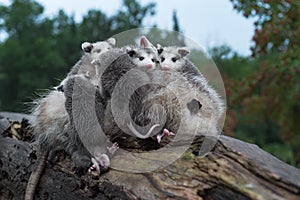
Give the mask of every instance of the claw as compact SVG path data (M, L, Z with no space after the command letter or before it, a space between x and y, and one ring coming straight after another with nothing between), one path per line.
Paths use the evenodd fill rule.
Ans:
M164 133L161 133L156 136L158 144L159 143L160 143L162 138L164 135Z
M93 164L89 169L88 172L91 173L91 172L96 170L100 175L100 167L96 159L94 158L91 159L91 160Z
M162 133L158 134L156 137L157 138L157 142L160 143L163 137L166 136L175 136L175 134L174 133L169 131L169 130L165 128Z
M166 136L175 136L175 134L174 133L169 131L168 129L164 129L163 133L165 137Z
M118 143L114 143L111 147L107 147L107 149L111 156L115 154L115 153L119 147Z

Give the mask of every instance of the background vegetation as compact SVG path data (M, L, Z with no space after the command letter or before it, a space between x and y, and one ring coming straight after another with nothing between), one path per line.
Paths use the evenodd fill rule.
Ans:
M219 69L225 82L228 104L227 116L224 131L227 134L256 144L288 163L300 167L300 88L300 39L300 6L298 1L286 0L230 0L236 10L247 18L254 18L256 30L253 37L252 56L246 57L241 56L227 46L223 46L211 48L209 52ZM24 112L27 108L24 103L32 101L34 93L56 85L60 81L54 78L62 79L79 58L81 53L80 48L81 41L94 41L103 40L113 35L129 29L142 27L145 17L155 15L155 4L142 5L135 0L123 0L123 8L110 17L99 10L90 10L80 22L75 21L73 16L68 16L62 9L52 18L43 15L44 9L39 3L33 0L12 0L9 6L0 5L0 31L8 35L0 44L0 110ZM175 11L173 17L174 30L181 31ZM185 41L180 40L180 45Z

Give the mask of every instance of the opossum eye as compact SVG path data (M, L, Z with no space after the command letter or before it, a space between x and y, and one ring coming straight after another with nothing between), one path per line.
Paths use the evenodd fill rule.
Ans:
M100 53L101 51L101 49L96 49L96 53Z
M142 57L139 57L140 62L141 61L144 60L144 57L140 56Z
M151 60L154 64L155 63L155 59L152 58Z
M177 60L176 56L175 58L174 56L171 60L175 63Z
M165 58L163 57L161 57L161 62L164 62Z

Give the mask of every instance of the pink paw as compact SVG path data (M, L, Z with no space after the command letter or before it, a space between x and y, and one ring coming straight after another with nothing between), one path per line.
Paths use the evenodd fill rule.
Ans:
M107 147L107 149L111 156L114 155L117 150L118 149L119 149L118 143L114 143L111 147Z
M100 175L100 166L96 159L94 158L91 159L91 160L93 164L88 170L89 173L91 173L91 172L96 170Z
M174 133L169 131L169 130L165 128L162 133L157 135L157 139L158 143L160 143L163 137L166 136L174 136L175 134Z

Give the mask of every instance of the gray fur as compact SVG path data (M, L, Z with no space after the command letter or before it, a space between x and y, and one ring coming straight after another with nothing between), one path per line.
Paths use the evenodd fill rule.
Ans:
M66 88L65 92L66 100L65 106L69 116L69 132L73 133L69 135L69 139L74 142L70 142L70 144L77 143L77 149L73 149L73 145L67 146L68 151L73 155L75 150L80 154L78 155L84 154L86 150L91 153L93 157L97 157L107 152L106 146L108 145L108 139L102 130L103 124L103 120L105 103L102 99L98 91L88 78L81 76L75 76L69 79L66 84ZM109 161L105 161L105 163L109 163ZM103 166L107 168L109 166Z
M141 132L147 134L137 134L138 131L131 131L137 127L135 126L131 126L134 122L135 117L140 110L141 102L150 86L144 84L150 82L149 73L154 69L148 69L143 66L137 66L133 61L141 52L156 56L155 52L148 48L132 48L136 52L132 57L127 53L120 56L115 60L106 68L101 77L103 96L108 103L105 116L107 131L111 132L114 135L122 134L124 132L140 138L148 138L153 133L148 131L155 128L158 124L153 124L146 127ZM157 68L157 59L153 63ZM115 123L108 123L112 121ZM136 87L141 86L143 87Z
M213 90L205 84L201 87L191 84L189 80L180 73L172 71L168 71L164 72L160 71L154 71L152 75L154 80L153 81L160 84L160 86L148 93L144 99L142 104L143 106L139 120L154 121L159 121L162 119L158 119L163 115L160 115L156 112L150 109L152 105L157 104L161 105L165 110L166 115L162 116L167 120L163 127L175 133L176 133L180 127L181 133L194 133L204 135L217 136L220 130L219 118L220 114L220 105L213 100L214 96ZM200 106L197 105L191 110L191 103L193 104L197 101L202 105Z
M34 107L32 111L32 115L34 118L32 125L33 132L37 140L40 149L48 152L54 149L60 150L64 141L63 133L68 122L68 115L66 111L64 106L65 98L63 93L54 90L49 92L45 97L37 100ZM56 139L61 138L58 140Z
M56 151L60 150L64 150L70 154L75 163L79 167L87 167L86 165L90 163L89 161L89 157L86 155L87 151L83 149L78 149L79 144L70 139L70 133L69 126L69 120L68 115L65 108L65 98L64 94L58 91L54 90L49 92L45 97L41 98L34 102L35 104L32 110L32 114L33 118L31 127L34 135L37 142L39 152L39 156L38 163L36 169L32 173L28 182L25 195L25 200L30 200L34 198L34 192L39 180L49 155L49 160L54 156ZM82 150L85 154L81 153Z
M199 70L191 61L186 58L189 52L187 48L185 47L178 47L174 46L164 47L158 44L158 51L161 59L163 58L165 60L161 60L161 64L162 68L166 62L168 66L169 65L171 71L176 71L180 73L185 77L186 77L188 81L202 92L204 92L208 94L216 107L217 111L217 118L220 119L224 113L224 104L221 99L219 94L209 85L207 80L206 79ZM172 58L176 58L176 62L172 62Z
M94 63L98 61L98 57L102 54L108 51L111 51L115 45L116 42L114 38L109 38L109 39L105 41L101 41L93 43L86 42L82 43L82 48L84 51L84 53L80 60L74 65L64 80L62 80L59 86L55 87L56 89L64 91L64 84L66 83L67 79L74 75L83 74L88 75L93 84L96 85L98 84L98 74L97 67Z

